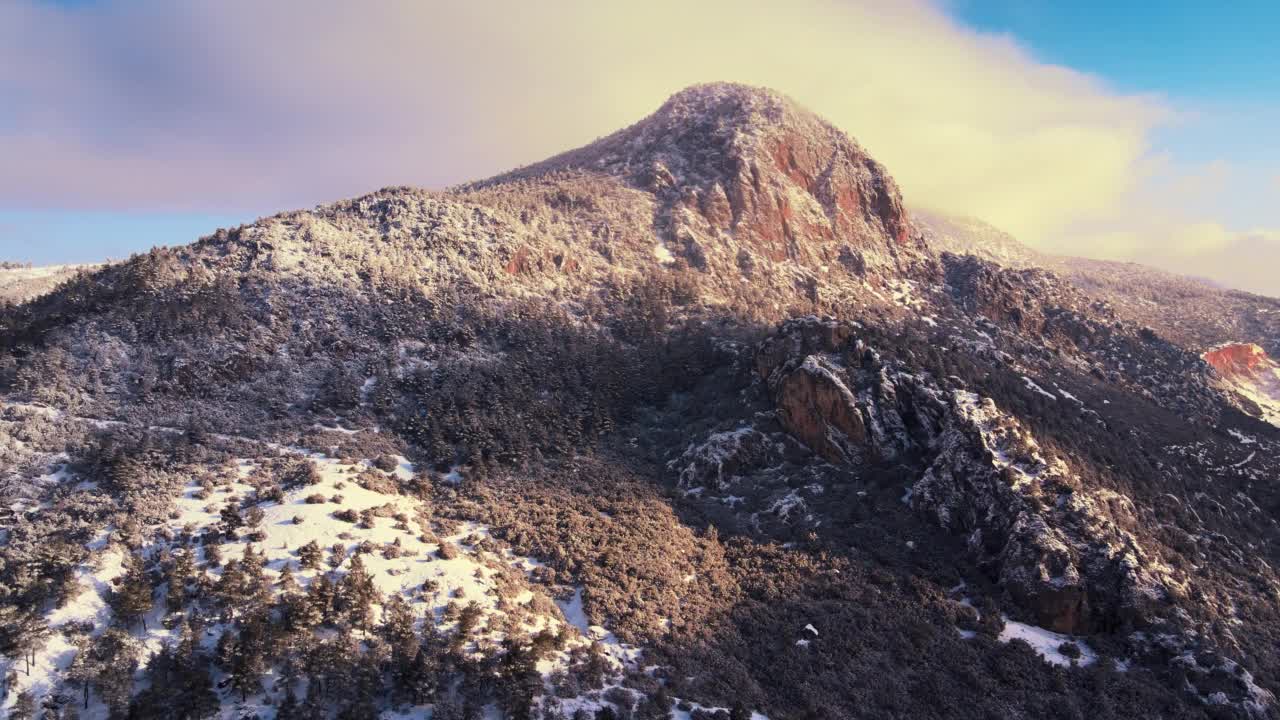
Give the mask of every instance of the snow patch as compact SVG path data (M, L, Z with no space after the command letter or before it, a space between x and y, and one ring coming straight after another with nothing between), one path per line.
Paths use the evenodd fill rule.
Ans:
M998 637L1001 642L1008 642L1017 639L1027 642L1043 659L1052 664L1063 666L1069 666L1075 663L1081 666L1090 665L1097 661L1097 654L1078 638L1053 632L1039 627L1018 622L1005 618L1005 624ZM1064 643L1072 643L1080 649L1079 659L1073 659L1064 654L1060 648Z

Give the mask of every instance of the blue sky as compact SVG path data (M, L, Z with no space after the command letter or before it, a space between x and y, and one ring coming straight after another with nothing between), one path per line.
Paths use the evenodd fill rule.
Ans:
M1280 3L1245 0L1229 4L1019 0L795 0L786 4L737 0L653 0L647 3L493 0L489 3L355 2L344 0L9 0L0 4L0 201L0 258L41 263L89 261L191 241L219 227L401 184L438 188L486 176L572 148L637 120L685 85L731 79L788 92L856 137L895 174L909 205L981 217L1049 251L1145 262L1280 296L1280 280L1256 269L1280 260L1280 65L1270 34L1280 25Z
M1177 0L1154 3L1089 0L954 0L949 9L962 22L985 31L1007 33L1031 48L1042 59L1100 75L1123 90L1154 91L1206 101L1275 100L1262 95L1273 92L1280 56L1276 49L1276 30L1280 25L1280 4L1265 0L1236 0L1229 3Z
M153 246L184 244L221 228L252 221L254 217L195 213L82 211L70 210L0 210L0 259L47 264L77 263L107 259L122 259Z
M1276 33L1280 26L1280 2L1269 0L1242 0L1226 3L1181 0L1153 3L1089 0L954 0L947 9L959 21L980 31L1007 35L1045 61L1093 74L1123 92L1159 94L1170 99L1181 115L1150 134L1154 150L1169 153L1183 170L1213 164L1225 166L1238 176L1229 196L1214 200L1222 221L1244 229L1277 220L1274 208L1280 204L1280 142L1275 141L1280 122L1280 49Z

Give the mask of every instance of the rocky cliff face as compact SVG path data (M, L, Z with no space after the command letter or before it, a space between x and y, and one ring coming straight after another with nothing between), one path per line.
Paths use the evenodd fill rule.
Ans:
M851 464L914 456L922 472L907 494L912 507L933 517L940 526L967 539L969 550L980 563L994 568L1002 585L1045 626L1059 632L1081 633L1104 628L1142 628L1158 620L1159 609L1186 595L1186 582L1156 560L1127 529L1136 525L1132 502L1117 493L1087 489L1065 460L1047 456L1021 422L998 409L992 400L966 390L947 390L938 381L883 362L849 324L811 318L790 322L756 351L757 368L768 385L782 427L829 462Z
M1224 388L1239 404L1243 410L1274 425L1280 425L1280 365L1270 357L1262 347L1251 343L1234 343L1216 347L1204 353L1203 358L1214 370L1220 378Z
M656 198L654 221L660 242L659 256L683 257L693 267L749 272L761 263L791 262L811 270L840 265L859 272L916 272L926 265L924 241L910 224L899 189L887 171L846 134L778 93L745 86L721 83L692 87L673 96L653 115L596 143L476 186L483 187L564 172L597 173L620 178Z
M1165 560L1171 551L1145 529L1146 520L1130 497L1084 478L1071 459L1044 449L1027 426L988 398L957 385L958 378L941 379L881 358L852 324L829 319L805 318L786 323L756 349L755 364L775 406L777 423L827 462L853 468L888 460L910 468L911 483L902 501L942 529L962 539L970 560L990 574L1016 605L1040 627L1073 635L1108 633L1123 635L1133 655L1174 668L1205 702L1234 705L1259 718L1268 714L1272 696L1205 639L1192 613L1214 615L1225 609L1205 600L1190 574ZM1255 370L1264 366L1252 352L1233 351L1234 365ZM769 462L758 454L740 455L742 468Z
M1137 523L1132 501L1117 493L1086 488L1064 459L1046 456L1030 433L1015 419L1001 412L991 399L958 390L951 396L947 428L934 444L935 457L921 479L912 487L911 506L933 516L943 527L966 537L970 552L997 571L1002 585L1035 615L1038 624L1060 632L1081 633L1099 629L1144 628L1158 621L1164 609L1187 596L1187 581L1145 549L1131 531Z
M857 339L855 326L829 319L805 318L785 323L773 337L764 341L756 352L755 363L758 374L765 381L777 410L778 420L786 430L829 462L859 464L864 462L890 460L929 445L939 429L940 409L936 396L937 390L919 381L915 376L884 363L874 349Z

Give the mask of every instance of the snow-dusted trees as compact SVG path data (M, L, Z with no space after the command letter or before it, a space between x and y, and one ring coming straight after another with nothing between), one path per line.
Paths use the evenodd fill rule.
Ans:
M296 551L300 562L303 568L314 570L319 570L323 562L323 551L315 540L311 540Z
M168 583L165 600L167 610L171 613L177 613L182 611L188 600L188 585L195 577L195 566L191 553L186 549L180 548L173 553L172 561L168 573Z
M34 698L28 690L22 690L16 697L13 706L11 707L9 716L10 720L33 720L35 716L35 710L36 710Z
M543 688L542 678L537 669L537 657L533 650L525 643L513 638L506 638L503 643L503 649L497 665L498 678L497 693L500 705L511 720L533 720L535 707L534 703L536 696L542 692Z
M240 693L242 700L246 699L249 693L256 692L261 689L261 677L267 668L271 629L269 618L265 612L255 612L242 618L239 623L238 633L231 637L231 630L226 631L219 645L219 658L230 678L232 686Z
M378 633L388 647L391 688L394 697L401 701L419 704L432 702L438 685L438 675L442 666L440 655L441 644L430 618L424 621L421 634L415 630L416 617L409 603L400 595L394 595L383 605L383 620Z
M95 691L113 713L122 713L128 708L133 686L133 676L141 657L141 647L135 639L123 630L112 627L96 638L81 634L75 639L76 653L67 671L67 680L72 686L83 690L83 706L87 709L91 690Z
M354 554L350 560L348 572L340 582L338 591L339 607L353 627L363 630L369 630L373 620L373 605L381 602L381 597L359 554Z
M234 539L239 528L243 527L244 521L241 515L239 506L233 502L227 504L222 510L220 514L222 533L231 539Z
M25 673L30 676L31 663L35 661L35 655L46 643L50 634L50 628L44 618L33 610L22 611L12 606L0 606L0 654L22 659Z
M144 558L138 553L130 553L126 558L124 575L118 580L117 587L111 598L112 609L120 623L127 627L139 622L146 631L145 615L153 608L153 588Z
M147 688L135 697L130 709L130 717L139 720L181 719L190 720L211 717L219 708L218 698L213 689L208 667L209 657L199 648L200 626L188 622L177 644L167 644L148 662L145 673Z

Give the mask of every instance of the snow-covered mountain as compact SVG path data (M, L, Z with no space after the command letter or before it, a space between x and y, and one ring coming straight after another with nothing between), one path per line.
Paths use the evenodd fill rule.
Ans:
M547 161L440 193L401 187L270 218L94 270L0 315L0 599L4 710L11 717L671 718L1267 718L1278 714L1280 432L1242 402L1242 380L1262 388L1257 362L1228 373L1209 351L1228 340L1275 348L1275 302L1122 266L1045 259L973 221L940 220L910 212L889 172L842 132L774 91L718 83L686 89L632 127Z
M97 265L76 265L18 266L10 264L0 263L0 301L7 301L17 303L29 300L51 291L61 283L71 278L77 273L93 271Z

